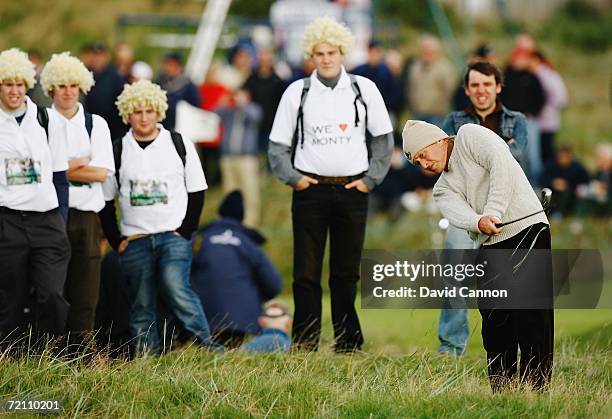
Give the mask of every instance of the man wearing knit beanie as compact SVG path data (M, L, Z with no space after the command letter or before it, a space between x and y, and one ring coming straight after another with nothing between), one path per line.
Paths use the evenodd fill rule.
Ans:
M244 218L244 202L242 194L239 190L234 190L225 197L220 206L218 210L218 214L222 217L231 218L240 222L242 222Z
M520 166L513 157L506 143L492 131L480 125L468 124L462 126L455 137L449 137L444 131L429 123L411 120L407 122L402 133L404 152L409 161L427 171L441 175L433 189L434 199L439 208L452 225L468 231L478 247L489 249L550 249L550 232L548 220L543 212L503 227L495 226L503 221L515 220L543 209ZM489 376L493 391L499 391L508 386L516 371L518 347L521 351L521 378L537 389L544 389L550 381L553 356L553 309L488 309L480 308L483 320L482 335L489 366ZM552 272L551 259L535 257L536 252L528 252L520 262L525 267L540 266L548 273ZM531 278L535 281L547 282L550 278L549 274L542 278Z
M218 210L220 218L208 224L197 231L194 240L194 253L191 276L191 284L201 301L216 341L229 348L239 347L248 335L257 335L261 330L257 319L262 313L262 303L276 296L281 290L282 284L281 276L261 246L266 239L256 230L243 225L244 208L242 194L238 189L225 196Z

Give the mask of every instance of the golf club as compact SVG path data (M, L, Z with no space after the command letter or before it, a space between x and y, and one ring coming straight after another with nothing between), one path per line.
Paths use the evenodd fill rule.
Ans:
M550 207L551 200L552 196L552 190L548 188L543 188L541 192L541 201L543 209L533 213L511 221L499 223L494 224L498 228L520 221L538 214L542 212L546 212Z

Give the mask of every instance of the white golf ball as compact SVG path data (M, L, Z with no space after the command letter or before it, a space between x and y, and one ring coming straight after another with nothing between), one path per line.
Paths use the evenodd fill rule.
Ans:
M441 218L438 224L441 229L445 230L449 227L449 223L448 219L444 218Z

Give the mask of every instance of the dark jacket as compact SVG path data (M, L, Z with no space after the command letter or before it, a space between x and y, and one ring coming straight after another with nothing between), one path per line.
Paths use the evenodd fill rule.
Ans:
M191 275L191 285L201 300L212 330L217 331L225 329L252 334L258 333L260 329L257 320L261 312L261 303L276 296L281 290L282 284L280 275L258 244L252 230L233 219L224 218L207 225L195 234L195 251Z
M528 71L524 70L519 71L508 67L504 73L504 86L501 95L502 103L511 110L521 112L527 116L532 116L537 117L544 106L546 98L543 88L537 76Z
M382 63L372 67L370 64L366 63L356 67L350 72L353 74L362 76L367 78L374 82L379 90L388 109L397 109L399 98L396 90L394 93L394 79L392 74L386 64Z
M112 139L122 138L128 129L120 117L115 103L123 88L126 81L117 71L113 65L108 65L100 72L93 72L95 83L85 97L83 105L85 110L90 113L99 115L105 119L109 127Z
M200 107L200 97L197 87L184 74L174 78L170 78L164 75L160 75L155 82L160 85L161 88L167 92L168 106L166 117L162 123L162 124L166 129L171 130L175 129L176 121L176 106L180 100L184 100L195 107Z
M573 161L569 166L565 167L559 165L557 161L553 159L546 164L542 177L542 185L545 187L552 188L553 179L559 178L564 179L569 185L570 192L575 193L577 185L589 183L589 176L584 167L577 161Z
M499 126L501 130L497 134L507 142L514 138L514 143L509 144L510 151L515 159L520 163L527 156L525 155L528 140L527 133L527 124L525 116L522 113L510 110L502 105L502 112ZM456 111L448 114L443 124L442 129L450 136L454 136L462 125L469 123L480 124L479 118L465 111Z
M275 114L279 103L285 88L284 82L274 73L267 77L261 75L255 70L245 83L244 88L250 92L252 101L260 106L263 111L263 117L261 123L261 130L267 134L269 134L273 124Z

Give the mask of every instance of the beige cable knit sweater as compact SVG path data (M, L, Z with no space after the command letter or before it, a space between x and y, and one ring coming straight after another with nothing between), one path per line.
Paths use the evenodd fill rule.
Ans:
M477 124L466 124L460 128L455 138L454 145L448 164L448 170L441 175L433 190L434 200L444 216L454 225L469 232L477 247L481 247L483 243L492 244L511 238L529 226L538 223L548 223L546 215L542 213L507 226L502 227L501 233L494 236L487 236L479 231L478 222L481 217L488 214L496 216L504 222L513 220L543 209L541 204L518 163L512 156L505 142L491 130Z

